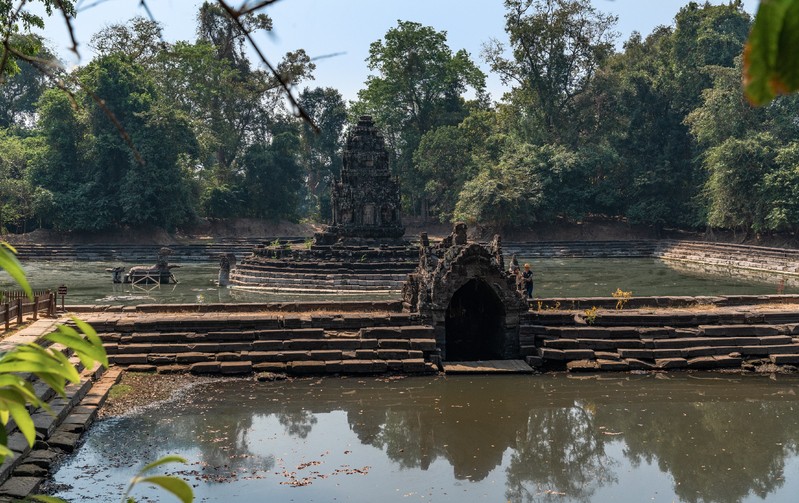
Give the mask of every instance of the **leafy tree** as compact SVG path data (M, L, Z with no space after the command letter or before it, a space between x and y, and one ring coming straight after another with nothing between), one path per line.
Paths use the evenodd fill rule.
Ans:
M330 212L323 210L323 200L329 201L329 188L331 180L340 172L342 160L343 129L347 119L347 107L340 93L332 88L307 88L298 96L298 101L311 118L319 131L313 129L308 123L303 123L301 134L302 161L307 193L306 198L307 213L322 218Z
M394 157L394 170L399 176L408 208L426 217L427 200L417 196L423 193L426 181L413 163L413 154L425 133L439 126L458 124L468 112L463 95L469 86L476 92L478 99L483 97L485 76L472 61L465 49L453 53L446 43L446 33L414 22L398 21L397 27L389 29L384 38L371 44L367 63L370 70L378 74L367 77L366 88L359 92L359 101L353 105L353 113L357 115L365 113L372 115L383 131Z
M484 46L484 56L491 65L492 70L500 75L505 84L514 84L510 98L512 103L534 120L524 125L523 136L533 141L558 140L572 130L569 126L576 97L586 89L598 69L613 52L615 16L603 14L594 8L588 0L506 0L506 28L512 53L512 58L505 57L506 47L496 39Z
M16 74L7 77L5 82L0 87L0 128L6 128L14 126L22 128L31 128L34 123L35 105L48 85L46 76L29 62L22 60L16 62L19 70ZM30 37L38 47L36 57L44 64L56 64L56 58L42 43L40 39L32 35Z
M244 181L247 197L246 208L250 216L275 219L280 218L296 219L302 185L301 170L297 153L299 149L300 139L295 131L289 130L276 134L269 145L260 143L251 146L245 155L243 163L245 175Z
M414 162L426 182L424 189L430 205L430 211L443 222L452 221L456 203L465 183L474 178L483 167L498 162L503 146L508 142L508 136L502 132L497 111L491 110L475 110L456 126L442 126L428 132L423 136L419 146L414 153Z
M528 143L515 143L508 146L507 151L496 166L489 166L465 184L455 209L455 218L496 228L524 227L533 223L551 221L558 215L579 216L584 212L580 199L573 198L569 191L580 191L579 186L574 187L574 182L580 180L584 159L578 154L562 146L547 145L535 146Z

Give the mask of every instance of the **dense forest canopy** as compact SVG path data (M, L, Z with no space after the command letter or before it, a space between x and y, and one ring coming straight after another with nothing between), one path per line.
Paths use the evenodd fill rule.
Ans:
M297 100L319 130L297 118L285 101L279 78L252 61L244 43L249 32L274 29L267 14L250 13L238 24L217 3L204 2L197 14L195 40L164 43L159 23L142 18L101 29L90 42L97 56L58 84L21 59L6 58L0 96L0 227L14 232L41 227L78 231L156 225L172 229L200 217L242 217L326 220L330 181L339 171L345 125L361 114L371 114L385 134L394 172L400 179L406 213L445 222L460 219L496 228L527 227L540 223L598 217L662 227L735 229L747 232L796 231L799 227L799 129L796 96L781 97L758 109L747 104L741 84L744 45L753 22L738 0L720 5L690 2L678 12L672 24L618 43L614 17L601 12L587 0L505 0L506 32L485 43L479 56L449 46L446 32L402 19L370 47L366 64L371 72L354 102L347 103L336 89L312 87L314 63L301 48L286 54L276 69L281 80L299 90ZM44 62L56 57L22 26L15 31L16 45ZM485 93L486 77L474 58L482 58L510 89L497 103Z

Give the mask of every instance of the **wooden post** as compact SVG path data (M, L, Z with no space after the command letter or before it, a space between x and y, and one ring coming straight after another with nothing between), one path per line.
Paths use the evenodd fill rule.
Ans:
M56 302L55 297L56 297L55 293L51 292L50 291L49 295L48 316L53 317L55 316L56 308L55 306Z
M34 298L33 305L33 320L36 321L38 320L39 300L39 296L35 296Z
M21 325L23 322L23 299L18 297L17 302L17 324Z
M6 302L4 306L5 318L5 329L7 332L10 328L10 303Z

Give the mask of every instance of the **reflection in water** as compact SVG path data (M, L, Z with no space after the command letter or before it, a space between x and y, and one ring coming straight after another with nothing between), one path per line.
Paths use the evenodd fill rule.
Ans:
M643 501L649 500L728 503L768 497L768 501L793 501L799 475L786 467L797 462L799 432L795 378L730 377L706 374L676 374L672 375L572 378L562 375L466 378L350 379L330 379L261 384L244 381L224 381L194 388L184 399L124 419L106 422L93 430L85 446L55 476L56 482L74 484L74 495L90 490L92 482L80 479L80 468L89 462L126 468L119 473L131 475L136 460L145 461L171 451L192 459L192 469L179 472L197 485L198 501L226 501L214 487L230 480L243 501L332 500L334 494L350 501L403 500L395 491L435 499L535 502ZM369 465L368 474L330 481L344 469ZM288 477L308 480L306 487L287 487ZM69 490L58 495L75 497Z

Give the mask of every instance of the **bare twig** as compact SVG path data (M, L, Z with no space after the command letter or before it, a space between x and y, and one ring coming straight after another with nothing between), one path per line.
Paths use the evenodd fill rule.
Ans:
M276 2L280 0L263 0L247 7L247 2L244 3L237 9L234 11L239 15L245 15L251 13L269 5L276 3Z
M285 80L266 58L252 37L249 31L245 28L238 15L236 10L229 5L226 0L217 0L217 1L237 25L247 39L253 49L277 80L285 92L288 100L295 108L299 117L306 122L318 133L320 130L309 115L300 105L294 97L288 84Z
M72 43L72 47L70 49L75 55L79 57L78 46L79 45L75 37L74 28L72 24L72 19L65 7L62 0L55 0L56 3L64 18L69 34Z

